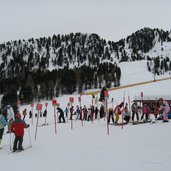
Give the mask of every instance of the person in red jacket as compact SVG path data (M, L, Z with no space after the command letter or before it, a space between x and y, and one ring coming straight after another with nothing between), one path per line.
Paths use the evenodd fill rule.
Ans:
M11 128L12 132L14 132L15 137L13 146L13 150L14 152L18 150L20 150L18 151L24 150L22 146L24 133L24 128L28 128L30 126L26 124L25 121L24 122L21 118L21 115L20 114L16 114L15 118L16 116L16 118L13 122Z

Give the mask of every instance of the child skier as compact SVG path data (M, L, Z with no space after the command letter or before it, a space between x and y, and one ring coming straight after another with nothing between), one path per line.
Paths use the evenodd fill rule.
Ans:
M68 118L68 113L69 111L67 106L64 111L65 113L66 118Z
M127 102L124 109L124 113L123 118L126 122L126 124L129 123L130 117L130 113L128 109L128 105Z
M145 122L147 122L149 120L150 112L149 106L146 104L144 104L142 109L142 113L143 113L141 117L141 120ZM145 121L144 118L144 114L145 116Z
M83 113L83 120L87 120L88 111L86 106L84 104Z
M169 121L168 118L168 114L170 110L170 109L169 105L167 101L163 100L163 98L160 98L159 100L160 108L159 106L159 111L162 111L163 122L168 122Z
M116 106L114 110L115 116L116 118L115 123L117 126L119 119L119 115L121 115L121 108L123 108L124 104L122 101L120 104Z
M23 141L24 132L24 128L28 128L30 126L26 124L24 120L21 119L21 115L20 114L16 114L16 118L12 124L11 127L12 132L14 132L15 138L13 146L13 152L18 151L16 150L22 151L20 150L24 150L22 145Z
M110 120L111 118L114 125L114 116L113 109L111 108L109 108L109 113L108 124L110 124Z

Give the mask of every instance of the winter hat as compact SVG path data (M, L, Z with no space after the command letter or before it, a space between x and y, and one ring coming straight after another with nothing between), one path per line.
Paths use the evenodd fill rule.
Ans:
M21 118L21 114L17 113L19 114L16 114L16 118Z

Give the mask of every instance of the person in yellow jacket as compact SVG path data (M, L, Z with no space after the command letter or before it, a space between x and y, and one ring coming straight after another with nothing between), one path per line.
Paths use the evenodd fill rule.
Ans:
M115 124L118 124L119 118L119 114L120 116L122 111L121 108L123 108L124 104L122 101L120 104L116 106L114 110L116 120L115 118Z

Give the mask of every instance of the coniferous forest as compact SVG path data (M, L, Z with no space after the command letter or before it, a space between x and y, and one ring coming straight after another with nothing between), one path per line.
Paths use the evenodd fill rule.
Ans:
M96 34L71 33L66 35L54 35L51 37L43 37L36 39L32 38L28 40L21 40L11 41L0 44L0 94L3 94L2 104L15 103L19 98L23 104L36 100L47 99L51 99L60 95L67 94L71 94L74 92L82 93L88 89L100 89L104 86L108 88L120 86L120 83L122 72L118 64L121 62L127 62L148 59L147 67L150 72L154 72L157 74L162 74L163 72L167 72L171 70L170 56L151 56L147 53L157 44L160 44L161 51L165 52L165 44L171 42L171 36L170 32L157 29L144 28L139 30L126 38L117 42L111 41L107 41Z

